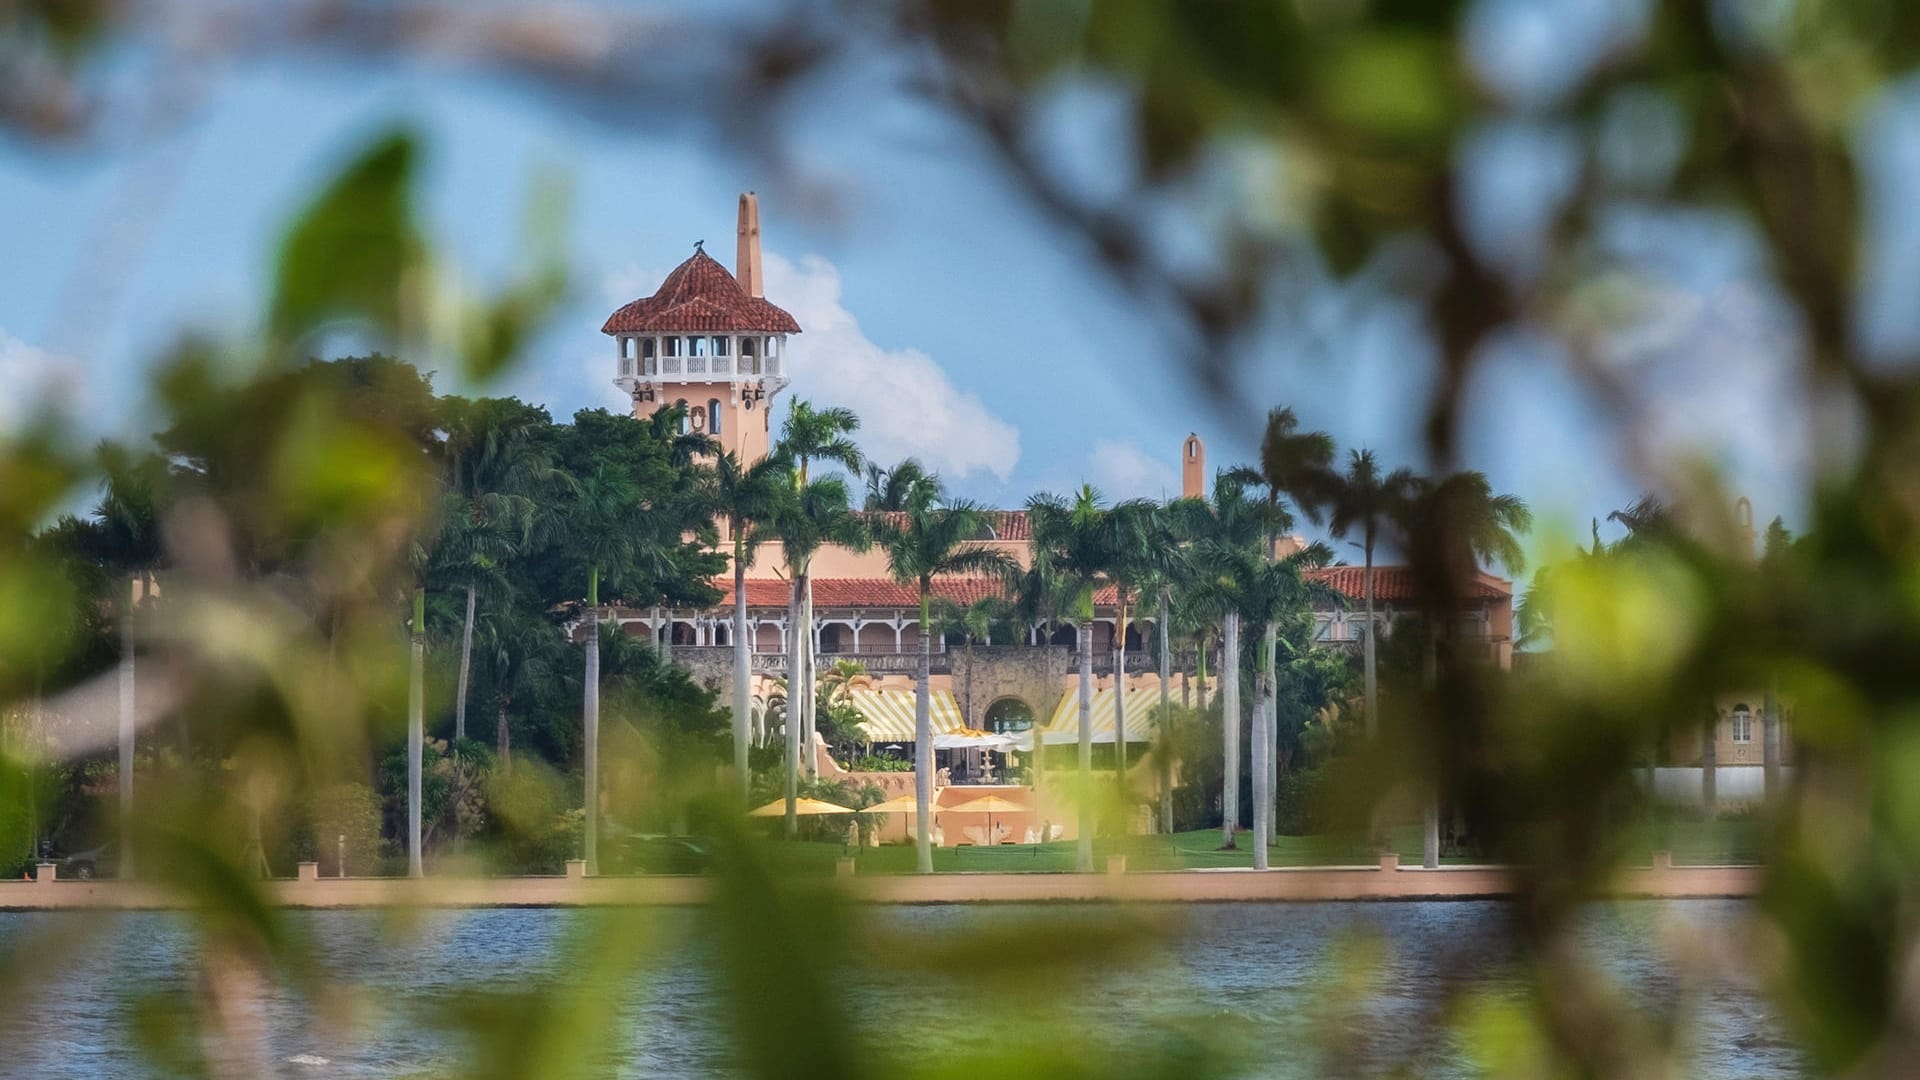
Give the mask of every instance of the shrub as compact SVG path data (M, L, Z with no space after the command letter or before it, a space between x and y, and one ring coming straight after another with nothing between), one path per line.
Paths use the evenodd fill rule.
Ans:
M1326 788L1327 774L1320 768L1290 771L1279 776L1275 829L1278 834L1296 836L1317 834L1326 830L1327 823Z

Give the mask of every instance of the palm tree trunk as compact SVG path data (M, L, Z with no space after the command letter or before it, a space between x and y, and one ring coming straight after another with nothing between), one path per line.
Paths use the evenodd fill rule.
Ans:
M796 567L791 592L788 631L788 687L785 732L785 795L784 834L789 840L797 836L796 802L798 795L798 782L801 727L805 723L804 690L806 685L801 617L802 597L800 578L801 573Z
M466 720L471 660L476 604L476 588L469 583L466 590L466 606L462 638L462 646L457 688L455 740L466 739Z
M920 591L920 627L916 673L915 723L916 871L924 874L933 873L931 837L931 810L933 767L933 754L930 713L931 635L926 632L929 621L930 585L923 580Z
M1160 810L1160 832L1169 835L1172 831L1172 743L1170 697L1171 666L1169 620L1169 595L1164 586L1160 591L1157 625L1158 663L1160 682L1160 719L1158 766L1158 779Z
M815 738L817 731L818 682L817 659L814 630L814 609L809 568L802 573L803 604L802 613L803 628L802 651L805 678L803 698L806 722L802 732L803 740L802 754L808 780L818 779L818 764Z
M1437 769L1427 782L1423 804L1423 869L1437 869L1439 865L1439 778ZM1429 634L1424 672L1424 678L1429 698L1432 699L1437 683L1437 632Z
M598 597L598 567L591 570L588 603L589 626L586 641L583 701L584 757L584 858L588 875L597 874L598 789L598 766L600 655Z
M1271 735L1276 700L1272 662L1276 638L1276 625L1269 621L1264 627L1261 651L1255 686L1255 697L1250 744L1251 757L1253 866L1258 870L1267 869L1269 864L1269 841L1273 802L1269 776L1273 744Z
M1771 680L1763 696L1762 739L1763 763L1763 797L1769 802L1777 796L1779 789L1779 778L1781 743L1780 707L1775 684Z
M744 543L736 524L734 552L734 612L732 628L734 663L733 725L735 778L741 807L746 810L749 800L749 754L751 703L751 679L744 563L743 555Z
M512 767L510 731L508 721L508 699L503 696L498 705L496 729L496 752L503 774L510 775Z
M1234 849L1239 813L1238 796L1240 732L1239 639L1239 615L1235 612L1228 612L1223 619L1223 656L1221 666L1223 717L1223 774L1222 813L1223 849Z
M1078 768L1079 772L1078 811L1078 834L1076 846L1076 870L1082 873L1093 873L1093 836L1095 824L1091 785L1092 734L1091 727L1091 700L1093 692L1091 619L1077 622L1076 645L1078 656Z
M1375 587L1372 545L1369 541L1364 552L1364 596L1365 624L1363 642L1365 701L1365 734L1370 741L1376 736L1378 710L1376 656L1376 627L1374 615Z
M408 777L408 872L410 877L419 878L424 874L421 844L421 814L424 725L424 588L416 587L413 593L413 619L410 631L410 671L408 705L407 761Z
M136 665L133 622L134 604L134 580L129 578L127 599L121 622L121 658L119 670L118 763L119 808L120 877L134 876L134 852L132 843L134 754L136 737L135 723Z
M1702 774L1702 805L1705 815L1710 818L1717 814L1717 750L1718 716L1717 710L1710 701L1708 707L1708 719L1703 727L1701 760Z
M1276 800L1281 792L1281 626L1277 623L1268 623L1261 643L1261 655L1267 664L1267 804L1267 827L1260 835L1260 847L1273 846L1273 827L1279 816L1279 807Z
M1127 594L1123 589L1117 591L1117 620L1115 626L1114 656L1115 660L1114 690L1115 696L1115 756L1118 793L1117 807L1120 817L1116 827L1116 836L1126 836L1131 805L1128 790L1126 740L1126 663L1127 653L1125 635L1127 620Z

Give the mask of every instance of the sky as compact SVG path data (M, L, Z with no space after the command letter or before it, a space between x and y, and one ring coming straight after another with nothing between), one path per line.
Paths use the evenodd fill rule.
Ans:
M569 181L572 297L505 382L485 389L544 403L561 419L584 407L625 408L601 322L617 305L646 294L701 241L730 262L737 193L760 192L768 298L793 312L804 332L790 344L791 396L853 407L863 418L862 449L883 463L914 455L943 474L955 493L1000 506L1091 482L1111 498L1179 494L1178 448L1189 431L1202 435L1214 468L1251 459L1264 407L1284 403L1347 447L1374 447L1390 464L1418 463L1428 345L1415 311L1389 297L1331 289L1255 337L1230 402L1205 397L1159 326L1097 268L1087 252L1027 202L968 133L927 105L893 94L849 93L811 109L792 138L807 177L766 174L769 165L683 129L608 127L555 101L446 71L283 60L204 73L199 106L161 133L70 149L0 144L0 386L0 427L17 422L42 392L61 395L103 433L151 430L140 403L144 372L182 331L243 332L259 314L276 238L317 182L371 136L398 124L422 133L428 158L423 203L434 242L469 282L505 281L522 257L521 222L535 176L555 168ZM1773 315L1757 253L1722 223L1627 209L1600 230L1613 251L1662 272L1651 320L1617 344L1617 362L1640 374L1669 445L1727 466L1762 518L1795 512L1808 457L1783 377L1794 334ZM1495 343L1471 393L1466 461L1576 534L1641 490L1597 410L1550 339L1519 333ZM1485 235L1525 259L1528 224L1570 172L1566 134L1523 117L1476 134L1465 152L1481 163L1467 203ZM1087 184L1102 183L1098 101L1068 109ZM822 215L810 194L823 179L836 189L838 212ZM1898 171L1920 134L1881 155ZM442 390L467 389L440 372Z

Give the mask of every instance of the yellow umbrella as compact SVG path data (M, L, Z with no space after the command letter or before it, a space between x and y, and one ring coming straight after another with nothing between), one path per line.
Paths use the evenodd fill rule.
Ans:
M990 794L961 804L944 808L945 812L954 813L965 813L980 812L988 814L987 836L989 843L993 842L993 823L992 814L997 813L1013 813L1030 811L1030 807L1002 796Z
M803 816L856 813L853 809L810 798L800 798L795 801L795 812L797 816ZM786 812L786 801L782 799L750 811L750 816L767 817L783 817Z
M909 812L917 809L917 797L913 794L902 794L877 804L862 808L857 812L872 814L880 813Z

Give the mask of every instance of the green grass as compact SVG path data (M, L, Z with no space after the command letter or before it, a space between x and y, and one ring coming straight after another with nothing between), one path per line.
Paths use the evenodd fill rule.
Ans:
M1653 822L1634 829L1621 839L1626 860L1643 865L1650 862L1653 850L1672 850L1676 865L1752 864L1762 860L1761 832L1756 821L1736 820ZM1130 871L1157 871L1223 867L1252 867L1248 833L1238 833L1239 850L1219 851L1220 832L1211 829L1166 835L1128 837L1122 841L1101 838L1095 845L1095 869L1103 869L1108 855L1125 853ZM1073 872L1076 843L1064 841L1038 845L934 848L934 867L937 872ZM1282 836L1269 850L1270 866L1307 866L1373 865L1379 856L1360 833L1298 837ZM772 850L777 861L793 873L828 874L847 851L840 844L819 842L776 843ZM858 875L908 874L915 871L915 851L911 844L893 844L854 852ZM1403 865L1418 866L1422 855L1421 829L1416 824L1389 829L1389 847L1400 854ZM1482 857L1443 857L1443 866L1486 862Z

